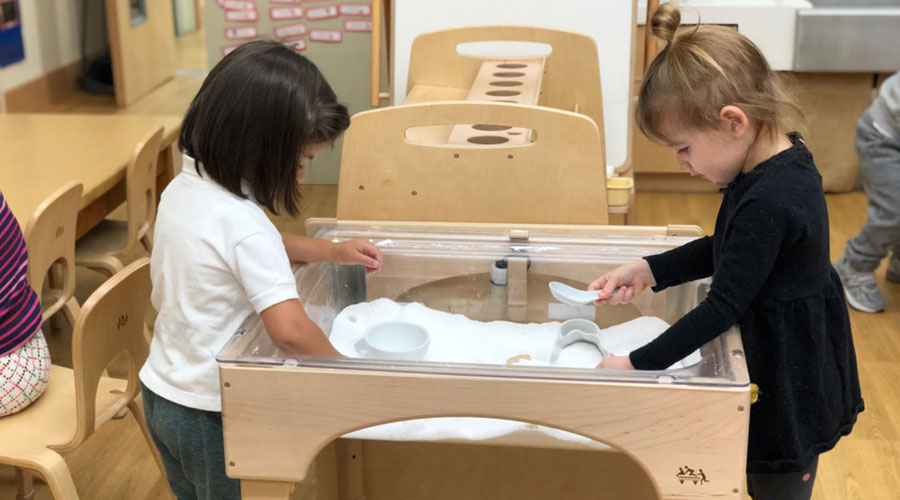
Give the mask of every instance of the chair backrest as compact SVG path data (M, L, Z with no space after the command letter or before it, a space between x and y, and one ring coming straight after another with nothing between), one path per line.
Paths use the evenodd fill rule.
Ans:
M126 187L128 231L128 241L121 253L124 254L130 251L137 241L151 230L155 221L156 211L156 183L158 159L163 137L163 128L159 127L138 145L128 164L126 171Z
M462 101L398 106L355 114L344 138L337 208L338 220L531 223L538 224L607 224L606 173L604 163L604 143L602 131L594 121L583 115L550 108L512 104ZM525 144L491 146L438 143L418 144L411 142L406 134L408 128L461 123L506 125L532 129L536 134L536 140Z
M546 59L539 104L553 108L582 113L594 120L599 126L603 126L603 110L600 74L596 42L591 37L577 33L537 27L511 26L476 26L451 29L422 34L416 37L412 43L407 84L407 92L417 84L470 88L483 60L478 58L460 55L457 51L457 44L468 42L501 41L518 41L544 43L552 47L552 52Z
M44 308L43 315L44 320L56 313L74 296L75 286L75 262L74 258L77 215L80 209L83 187L81 183L73 182L62 187L41 203L29 220L25 229L24 236L28 250L28 266L26 278L40 298L44 281L52 265L59 263L63 266L63 281L61 295L49 306Z
M123 269L102 284L86 301L73 332L72 351L75 382L77 421L76 433L71 442L58 448L63 451L76 447L104 423L111 419L139 394L140 388L138 373L150 350L144 334L145 317L151 290L149 258L141 258ZM126 390L107 408L96 408L97 389L100 379L108 364L122 352L127 353L128 373Z

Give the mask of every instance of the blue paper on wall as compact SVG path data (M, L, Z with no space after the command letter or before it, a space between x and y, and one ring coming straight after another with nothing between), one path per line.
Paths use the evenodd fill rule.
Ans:
M24 59L24 48L22 38L18 4L18 0L0 0L0 67L6 66Z

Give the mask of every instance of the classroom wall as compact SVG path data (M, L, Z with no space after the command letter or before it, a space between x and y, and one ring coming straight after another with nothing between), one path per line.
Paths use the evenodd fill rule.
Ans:
M105 46L105 33L103 19L102 0L23 0L19 4L25 60L0 69L0 98L7 91L34 80L62 67L81 60L81 19L83 3L87 1L87 46L89 54L94 54Z

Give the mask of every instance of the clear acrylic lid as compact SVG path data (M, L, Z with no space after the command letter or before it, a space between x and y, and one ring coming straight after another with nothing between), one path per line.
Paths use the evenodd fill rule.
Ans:
M503 325L545 324L571 317L587 317L605 329L645 316L655 316L670 324L694 308L706 295L708 279L669 288L659 293L647 291L625 306L564 306L551 296L547 283L557 280L583 290L595 278L623 263L680 246L693 238L668 235L664 228L599 226L595 227L538 227L525 231L510 231L498 225L414 224L391 223L382 225L331 221L309 231L317 237L338 241L367 237L379 247L385 257L382 270L367 276L362 267L322 263L295 267L299 295L310 318L336 343L337 334L332 335L337 317L349 307L386 298L398 304L424 304L430 310L461 315L476 324L486 345L498 339ZM361 358L334 358L303 356L286 356L274 346L257 315L250 316L217 355L218 362L287 367L316 367L333 369L487 377L730 386L747 386L749 382L738 327L734 327L700 348L698 361L683 367L659 371L620 371L554 366L507 364L502 362L408 361ZM457 336L442 337L443 346L452 346ZM425 328L436 332L441 325L425 324ZM471 332L458 331L460 342ZM436 349L434 338L430 349Z

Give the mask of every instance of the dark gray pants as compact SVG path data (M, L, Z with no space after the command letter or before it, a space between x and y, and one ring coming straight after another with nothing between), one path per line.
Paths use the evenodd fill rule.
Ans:
M846 257L857 271L874 271L890 250L898 251L900 246L900 137L887 137L874 127L870 113L866 112L858 121L856 141L864 190L868 198L868 217L859 234L848 241L846 247Z
M747 474L748 494L755 500L807 500L811 498L817 470L818 456L816 456L806 470L792 473L772 474Z
M226 477L221 413L199 410L179 405L157 395L142 385L142 393L145 417L153 440L162 458L169 484L178 500L240 500L240 481Z

